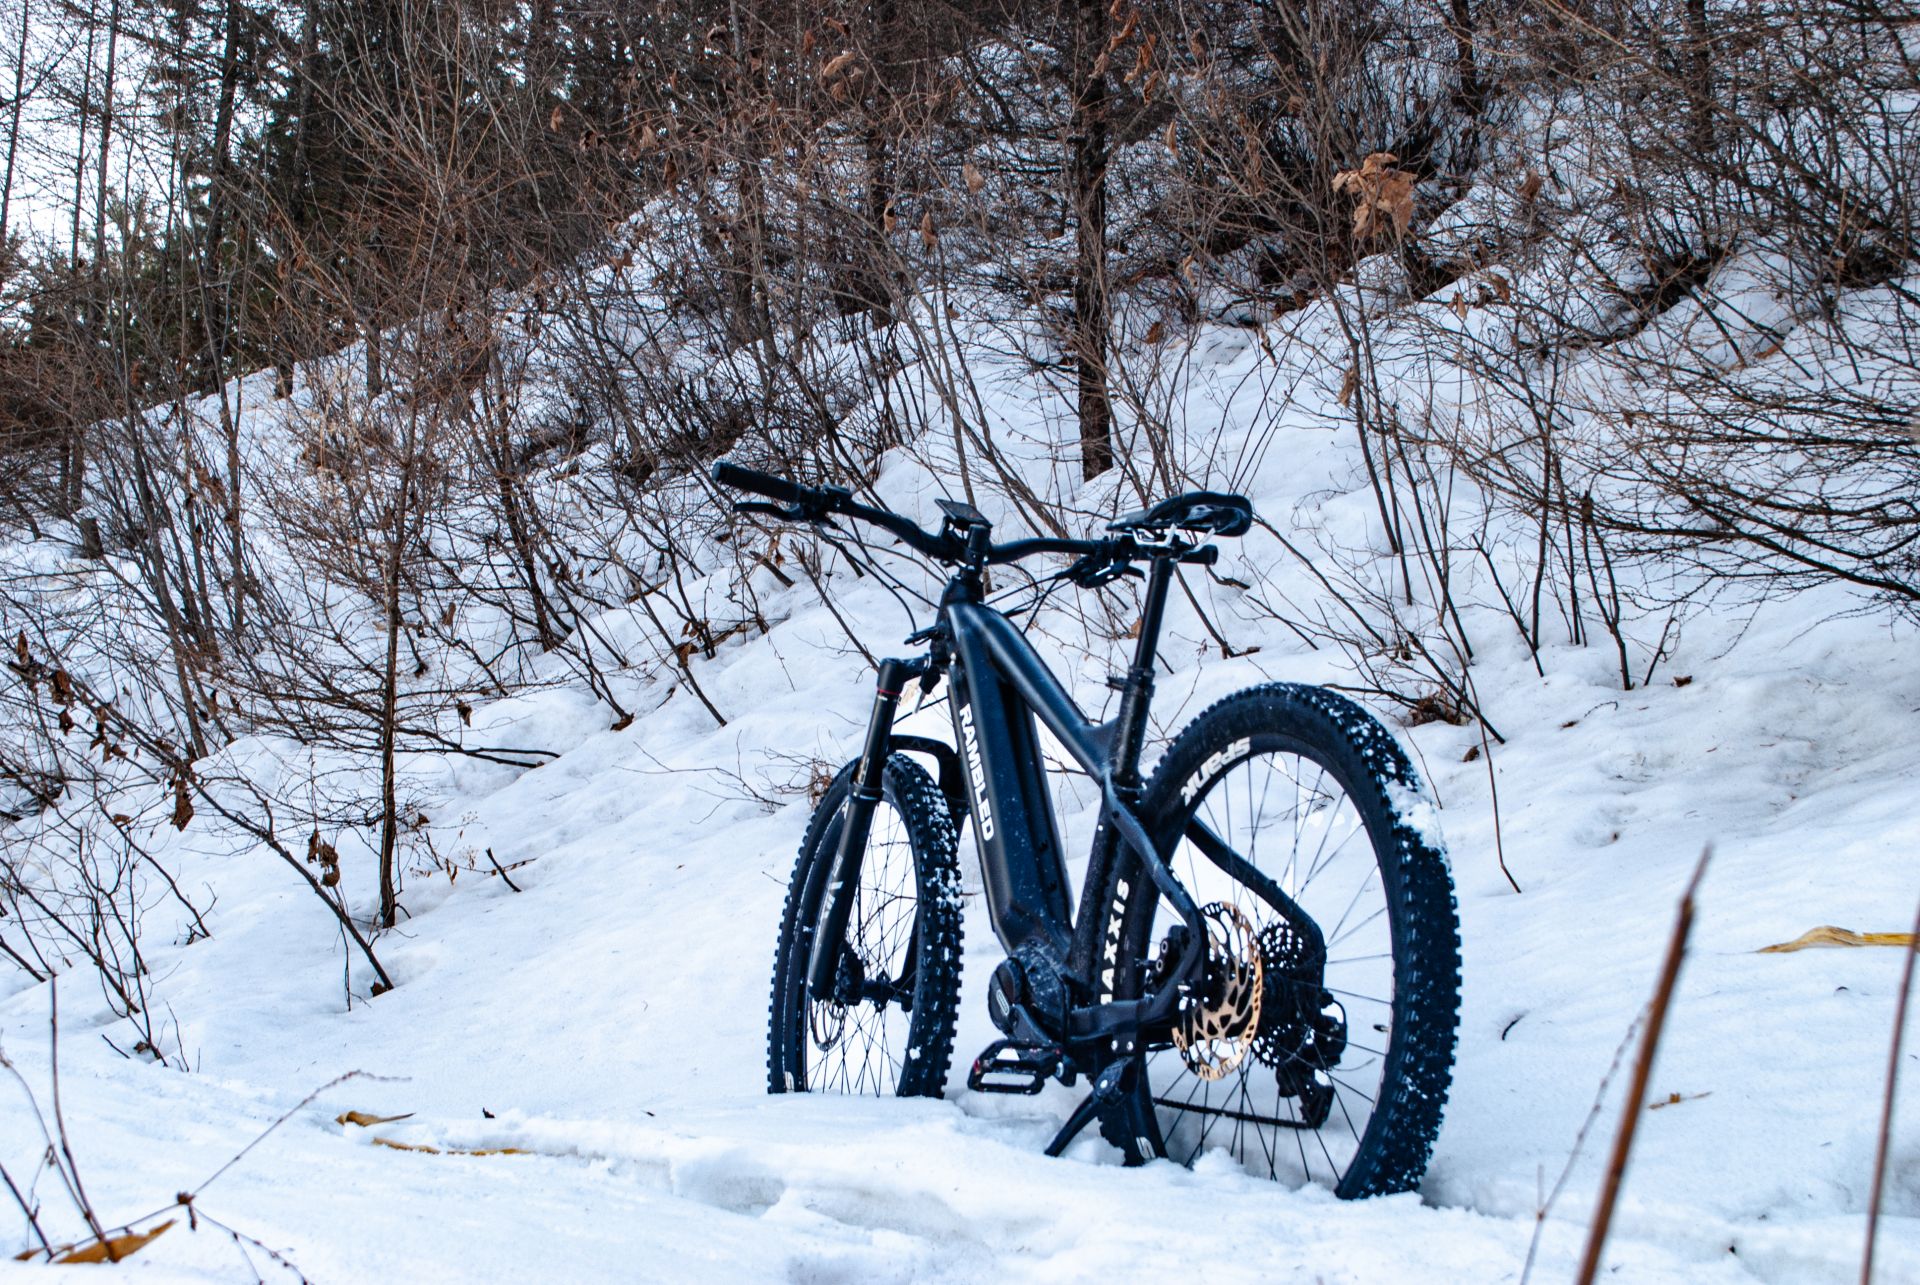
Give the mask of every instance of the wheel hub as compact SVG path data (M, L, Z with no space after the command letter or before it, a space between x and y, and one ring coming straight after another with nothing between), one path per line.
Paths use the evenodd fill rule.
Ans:
M1202 1080L1217 1081L1238 1068L1254 1048L1260 1025L1264 994L1264 963L1258 938L1247 915L1231 904L1216 901L1201 909L1207 937L1207 954L1203 995L1188 998L1175 1021L1171 1037L1186 1066Z

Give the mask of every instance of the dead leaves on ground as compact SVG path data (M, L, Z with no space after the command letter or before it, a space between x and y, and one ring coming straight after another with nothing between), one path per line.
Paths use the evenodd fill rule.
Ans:
M531 1153L523 1149L512 1147L482 1148L438 1147L426 1144L409 1143L376 1135L371 1140L374 1145L401 1151L438 1155L481 1156L506 1155L525 1155Z
M377 1135L370 1139L374 1145L394 1150L435 1155L485 1156L532 1154L523 1149L514 1147L469 1148L412 1143ZM366 1128L410 1119L414 1113L382 1116L350 1109L336 1117L335 1122L341 1125L353 1125Z
M63 1246L53 1252L51 1261L57 1264L85 1264L123 1261L170 1229L177 1220L169 1219L148 1231L140 1232L130 1231L118 1236L108 1237L81 1244ZM25 1262L42 1256L47 1251L29 1250L15 1256L15 1261Z
M1756 953L1788 953L1814 947L1852 947L1885 946L1910 948L1914 946L1914 935L1909 932L1874 932L1862 933L1830 925L1819 925L1791 941L1761 947Z

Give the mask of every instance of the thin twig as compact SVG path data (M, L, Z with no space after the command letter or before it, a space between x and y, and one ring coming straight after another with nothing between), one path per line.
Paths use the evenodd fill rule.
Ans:
M1624 1105L1620 1130L1616 1138L1577 1279L1577 1285L1593 1285L1644 1102L1654 1059L1684 956L1694 916L1694 897L1711 857L1712 847L1707 845L1683 893L1654 996L1651 1001L1640 1048Z
M1861 1273L1861 1285L1871 1285L1880 1213L1891 1138L1896 1086L1905 1030L1905 1020L1915 969L1916 955L1920 955L1920 906L1917 906L1913 930L1908 943L1897 1000L1876 1154L1875 1167L1870 1198Z
M1523 891L1505 861L1503 837L1492 744L1489 739L1486 719L1476 717L1475 722L1479 730L1482 752L1488 774L1497 863L1501 872L1517 895Z
M49 1065L54 1123L58 1138L59 1152L64 1161L64 1176L81 1215L98 1240L105 1242L106 1235L86 1194L77 1170L63 1113L59 1070L58 1043L57 981L49 985L50 1016Z
M10 1193L21 1209L29 1225L50 1260L55 1251L39 1223L35 1209L25 1196L2 1164L0 1164L0 1182L4 1182Z
M1587 1139L1605 1104L1608 1091L1644 1018L1642 1013L1630 1023L1617 1046L1607 1070L1601 1078L1589 1110L1576 1134L1567 1159L1552 1188L1542 1197L1537 1197L1535 1224L1520 1277L1520 1285L1528 1285L1548 1217L1568 1183L1580 1156L1584 1153Z
M523 890L513 882L507 872L497 860L493 851L490 847L486 849L486 854L495 871L513 892L518 893Z

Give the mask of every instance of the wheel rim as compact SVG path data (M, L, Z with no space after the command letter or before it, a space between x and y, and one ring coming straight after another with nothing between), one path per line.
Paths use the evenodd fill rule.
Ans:
M1252 1173L1297 1185L1310 1181L1337 1188L1362 1150L1382 1090L1393 1033L1394 968L1389 904L1373 846L1356 803L1325 765L1297 753L1264 749L1220 773L1191 804L1190 818L1207 826L1318 924L1325 949L1325 968L1315 971L1310 946L1268 895L1229 874L1189 838L1181 837L1168 862L1198 906L1228 906L1252 923L1267 1002L1257 1032L1248 1032L1249 1053L1218 1079L1196 1073L1190 1055L1162 1040L1145 1052L1146 1079L1167 1156L1189 1165L1209 1151L1224 1150ZM1169 904L1159 901L1141 944L1164 944L1181 922ZM1337 1006L1320 1014L1323 989Z
M911 1053L911 1005L918 895L915 862L904 819L889 800L876 804L840 969L840 993L830 1000L815 1000L806 994L804 977L796 980L802 1002L801 1041L805 1087L812 1091L884 1096L897 1093ZM837 848L845 812L823 835L820 860L830 861Z

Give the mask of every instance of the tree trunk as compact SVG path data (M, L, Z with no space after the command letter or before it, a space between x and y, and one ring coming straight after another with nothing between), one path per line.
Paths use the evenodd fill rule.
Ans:
M1108 161L1107 116L1109 92L1107 74L1108 10L1101 0L1075 0L1073 41L1075 78L1070 135L1069 194L1076 221L1076 263L1073 292L1073 333L1078 390L1078 416L1083 477L1090 480L1113 466L1112 415L1106 368L1110 329L1110 310L1106 274L1106 173Z
M100 143L99 147L92 275L97 282L104 272L105 248L105 231L111 135L114 123L114 104L121 0L114 0L108 19L106 64L100 118Z
M30 0L21 0L20 18L21 30L14 71L9 140L4 169L4 177L0 179L0 266L4 263L11 199L11 188L14 177L23 108L24 76L30 28Z
M1480 117L1484 106L1485 88L1480 79L1475 54L1476 31L1469 0L1451 0L1452 34L1455 44L1457 82L1454 97L1456 108L1467 120L1467 131L1458 168L1463 170L1470 169L1477 159Z
M303 195L299 185L306 170L318 41L313 3L306 4L302 18L299 63L294 91L293 153L288 176L288 189L278 194L290 231L292 244L281 248L285 259L295 259L306 222ZM303 333L299 312L311 300L304 273L296 267L284 276L284 286L277 310L283 322L275 327L276 365L275 396L284 400L294 393L294 354L299 345L295 334Z
M1686 62L1687 68L1689 108L1689 142L1696 156L1702 158L1713 149L1715 135L1710 32L1706 0L1687 0L1686 12L1688 49Z
M395 873L399 820L397 809L397 767L398 674L401 640L400 580L411 517L412 489L417 443L414 431L410 426L393 510L384 585L385 649L380 718L382 824L379 863L380 924L389 929L397 924L397 897Z

